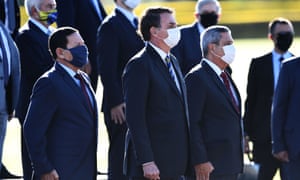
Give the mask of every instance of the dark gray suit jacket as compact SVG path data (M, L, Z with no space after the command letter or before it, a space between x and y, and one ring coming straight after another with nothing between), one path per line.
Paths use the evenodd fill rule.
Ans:
M160 178L173 177L177 177L184 174L188 164L189 138L189 126L187 105L186 98L186 90L182 75L178 64L174 56L171 58L181 87L181 94L177 88L174 81L171 77L166 66L157 52L149 44L144 49L127 64L123 78L125 100L126 104L126 118L129 130L126 137L126 143L124 169L125 173L130 177L143 177L142 164L147 162L154 161L157 165L160 171Z
M232 103L230 96L222 81L211 67L203 60L202 63L198 65L187 75L185 80L187 88L189 113L190 117L191 141L191 150L192 152L191 161L193 165L210 161L215 168L212 173L216 175L227 175L236 174L242 172L243 164L242 135L241 116ZM230 80L234 88L240 105L240 96L238 91L232 80Z
M8 83L9 84L5 85L4 80L3 63L0 63L0 92L1 90L0 97L1 101L0 102L0 111L1 113L10 114L15 110L18 100L20 83L20 65L19 52L13 40L10 35L1 21L0 22L0 27L1 29L4 33L6 37L8 43L10 54L10 74L9 78ZM0 39L2 42L2 35Z

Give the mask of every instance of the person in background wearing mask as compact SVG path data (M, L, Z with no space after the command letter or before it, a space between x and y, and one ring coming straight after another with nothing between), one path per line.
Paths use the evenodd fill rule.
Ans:
M288 50L292 44L294 33L293 25L289 20L282 18L276 18L269 23L269 38L273 41L274 47L273 51L257 58L252 59L248 74L247 95L245 104L244 123L245 131L247 136L246 139L253 142L253 158L256 163L260 164L260 168L258 178L260 180L272 180L276 172L276 170L280 168L281 179L287 179L281 162L272 156L271 128L271 110L274 91L275 90L281 66L282 61L293 56Z
M84 71L88 73L91 80L91 83L94 90L96 92L98 84L98 67L99 65L97 59L97 48L96 44L97 34L97 30L106 16L106 12L100 0L56 0L57 4L58 17L57 18L57 27L69 26L73 27L79 30L79 31L86 43L89 50L89 63L84 67Z
M241 101L239 92L235 84L228 73L224 71L227 66L232 63L235 57L235 49L230 29L225 26L211 26L205 30L201 36L201 45L203 56L202 62L193 68L187 75L185 79L187 90L189 112L190 118L191 140L191 162L195 170L196 179L215 180L236 180L238 176L243 170L243 134L241 112Z
M50 33L55 29L49 25L55 22L56 18L56 4L55 0L25 0L24 4L26 12L30 19L21 28L19 34L16 38L16 43L18 47L20 52L21 68L21 76L20 95L16 112L16 118L17 116L22 127L23 126L26 114L29 104L33 86L37 79L45 72L51 68L54 62L48 50L48 38ZM23 176L24 180L31 180L32 170L31 164L22 134L22 142L21 146L22 150L22 160Z
M184 175L188 167L189 147L189 124L186 93L184 81L179 65L175 57L170 53L170 49L174 47L180 39L180 31L177 26L172 10L167 8L148 8L141 20L141 32L145 41L147 42L146 47L133 57L126 66L123 77L124 92L126 107L126 121L128 125L128 131L126 137L124 168L125 173L132 180L142 180L146 179L155 180L177 180Z
M99 28L97 38L97 49L99 65L99 71L103 87L103 92L102 111L104 114L104 119L108 134L109 139L108 162L108 180L127 180L128 178L123 175L123 169L122 167L124 155L124 149L125 135L127 130L127 126L125 122L125 105L124 101L121 77L125 66L131 57L144 47L144 43L138 32L137 34L138 22L137 17L133 14L133 10L139 5L140 0L115 0L115 9L110 16L107 17Z
M49 50L55 62L54 66L36 81L33 91L24 126L24 135L32 163L34 174L34 180L95 180L97 173L97 156L96 158L97 145L98 119L96 98L87 74L79 69L88 63L88 50L78 30L70 27L63 27L58 29L49 37Z
M188 73L190 69L201 61L202 57L201 49L200 44L200 35L204 30L206 28L213 25L217 24L221 13L221 9L220 4L217 0L198 0L195 7L195 15L196 21L192 24L180 27L182 37L177 46L176 46L171 50L177 58L180 63L181 70L184 75Z

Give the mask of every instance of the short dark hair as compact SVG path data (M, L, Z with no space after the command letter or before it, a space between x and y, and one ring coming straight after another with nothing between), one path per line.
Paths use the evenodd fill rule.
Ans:
M164 13L168 13L172 14L173 12L171 9L167 8L160 7L158 8L151 8L147 9L145 13L141 19L141 31L144 41L149 41L150 39L150 28L153 27L161 27L161 19L160 15Z
M57 58L56 51L57 48L61 48L66 49L67 47L68 41L67 37L72 34L76 32L78 32L78 30L74 28L70 27L63 27L56 29L51 35L48 42L48 47L51 54L54 59L56 59Z
M274 34L275 28L277 24L285 24L290 26L293 27L291 22L287 19L280 17L278 18L276 18L272 20L269 24L269 34L275 35Z

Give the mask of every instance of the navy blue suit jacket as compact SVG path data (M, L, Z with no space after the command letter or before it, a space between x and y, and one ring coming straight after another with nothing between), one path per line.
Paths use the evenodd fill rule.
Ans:
M290 59L283 63L280 73L277 85L274 96L273 104L272 117L272 129L273 151L275 153L282 151L288 151L290 160L293 159L299 158L300 152L300 130L299 132L300 123L299 119L300 115L299 106L300 108L300 70L300 57L296 57Z
M124 169L125 174L131 177L143 177L142 164L147 162L154 161L160 170L160 177L163 178L177 177L184 174L188 164L189 140L189 126L186 96L186 89L179 65L174 56L171 58L181 89L181 94L178 90L173 79L171 77L166 66L157 52L149 44L141 52L130 61L126 67L123 78L124 84L124 90L126 106L126 120L129 130L126 137Z
M129 59L133 56L144 47L144 43L140 36L137 33L135 29L131 23L120 11L116 9L110 16L105 19L98 32L98 39L97 43L98 47L97 52L98 52L99 70L103 87L103 93L102 112L110 112L111 108L124 102L121 79L124 68Z
M97 106L93 91L86 78L86 82L92 94L94 107L94 113L91 113L83 93L72 77L65 71L61 65L55 63L55 66L38 79L34 87L30 105L28 111L24 125L24 135L32 162L35 176L38 179L42 174L47 173L54 169L59 173L59 178L64 180L69 179L75 180L90 179L96 179L96 172L97 174L96 163L97 133Z
M92 85L94 89L96 89L98 74L97 50L96 46L97 30L106 16L105 10L99 0L97 1L100 9L101 19L99 15L98 15L92 0L56 0L57 5L58 15L57 23L58 27L66 26L70 26L78 29L87 46L89 50L89 60L92 67L92 71L90 75Z
M34 24L29 20L20 30L20 34L16 37L16 42L20 52L21 70L22 77L21 75L20 95L18 105L16 111L16 117L18 117L22 125L23 124L28 107L33 86L37 79L44 73L51 68L54 62L48 50L48 38L49 36L42 31Z
M198 65L187 75L185 80L187 89L189 113L190 117L191 141L191 161L193 166L197 164L204 163L210 161L215 168L212 173L216 175L230 175L242 172L243 168L242 132L242 122L240 113L237 111L232 102L229 94L220 78L210 66L203 60L202 63ZM234 87L239 103L241 105L239 92L231 79L230 78L231 83Z
M177 46L175 46L172 50L173 53L176 57L180 63L180 65L183 75L187 74L192 68L192 67L201 62L202 56L200 45L200 33L197 26L197 23L195 23L190 25L184 26L181 27L181 38Z

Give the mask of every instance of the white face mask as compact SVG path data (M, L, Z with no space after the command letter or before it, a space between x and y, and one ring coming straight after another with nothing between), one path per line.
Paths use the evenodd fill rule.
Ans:
M179 42L181 35L179 28L175 27L177 28L168 29L167 32L168 32L168 36L165 40L164 38L164 41L170 48L172 48L177 45L178 41Z
M236 52L236 50L233 44L229 45L223 46L223 48L225 55L221 57L222 60L228 64L230 64L234 61Z
M124 4L128 7L132 9L136 8L140 3L141 0L124 0Z

